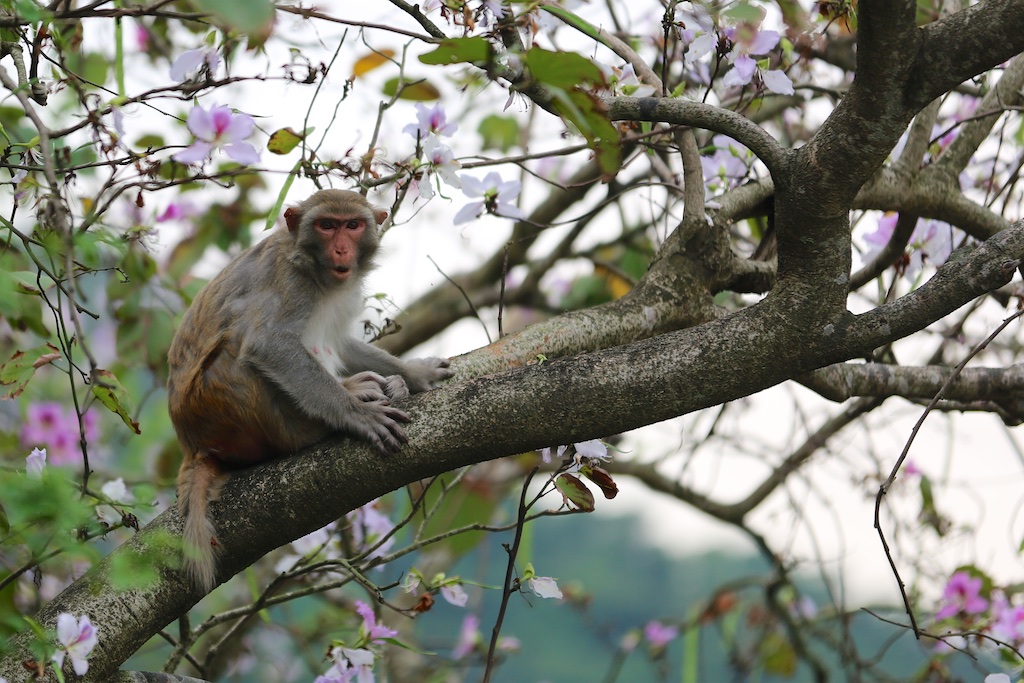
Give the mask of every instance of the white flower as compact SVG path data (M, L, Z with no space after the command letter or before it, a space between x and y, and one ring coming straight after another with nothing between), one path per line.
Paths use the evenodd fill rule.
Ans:
M106 483L101 487L102 493L108 498L115 502L130 503L133 499L133 495L128 491L122 477Z
M455 226L476 219L485 212L504 217L516 219L524 219L527 215L513 203L521 191L521 183L515 180L503 181L499 173L492 171L486 175L482 181L474 177L465 175L461 176L463 194L469 197L481 197L479 201L471 202L462 208L453 219Z
M558 587L555 579L551 577L540 577L534 576L528 580L528 584L531 590L537 595L542 598L549 598L562 599L563 595Z
M46 449L35 448L26 459L26 473L33 478L40 478L45 467L47 454Z
M442 586L440 590L442 597L451 604L458 607L465 607L468 600L468 595L460 584L451 584Z
M220 65L220 57L215 50L208 48L200 48L187 51L178 56L172 64L170 70L170 78L177 82L183 82L188 80L197 72L205 66L212 77Z
M87 657L98 642L98 631L91 623L87 615L83 615L76 621L75 617L69 613L62 613L58 616L57 631L58 642L63 646L53 654L52 658L58 669L62 666L65 654L70 658L75 673L80 676L84 675L88 669Z

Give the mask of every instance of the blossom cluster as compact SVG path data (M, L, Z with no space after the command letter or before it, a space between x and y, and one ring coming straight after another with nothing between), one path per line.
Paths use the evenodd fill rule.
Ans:
M78 413L72 408L66 409L58 402L35 402L28 405L20 435L21 444L28 448L42 449L42 460L54 465L66 465L76 463L82 456L80 441L83 430L87 443L93 443L99 440L100 433L97 415L92 411L87 411L81 416L82 430L80 430ZM36 463L40 456L36 454Z

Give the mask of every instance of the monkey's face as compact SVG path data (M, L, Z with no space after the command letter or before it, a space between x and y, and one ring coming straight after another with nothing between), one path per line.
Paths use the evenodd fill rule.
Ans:
M348 279L357 268L365 262L366 256L363 252L371 248L370 244L372 240L369 236L368 230L372 229L363 215L321 215L314 220L314 229L322 241L324 259L330 275L334 280L342 282Z

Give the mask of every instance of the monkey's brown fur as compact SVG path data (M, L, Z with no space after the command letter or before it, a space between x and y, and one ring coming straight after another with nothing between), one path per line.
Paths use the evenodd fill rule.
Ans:
M323 190L285 211L287 230L281 230L239 255L199 293L185 316L169 350L168 407L184 456L178 479L178 506L185 520L185 566L192 579L207 591L216 585L216 536L206 508L231 470L246 467L298 450L338 430L366 439L383 453L395 451L407 440L400 423L410 420L407 414L390 404L450 376L447 360L435 358L404 361L349 336L349 328L363 309L362 285L378 247L377 226L388 214L368 204L360 194L341 190Z

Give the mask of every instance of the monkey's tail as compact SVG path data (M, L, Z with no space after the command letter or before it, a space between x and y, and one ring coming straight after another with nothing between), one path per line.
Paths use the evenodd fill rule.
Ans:
M208 501L216 499L225 476L210 457L203 452L191 457L192 462L179 473L177 485L178 497L177 506L184 520L184 570L193 582L206 592L210 592L216 585L216 558L218 546L214 527L208 516Z

